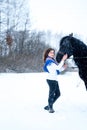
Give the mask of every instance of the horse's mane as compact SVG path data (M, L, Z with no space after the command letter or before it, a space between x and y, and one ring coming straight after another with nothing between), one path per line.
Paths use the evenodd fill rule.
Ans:
M72 44L78 44L78 46L82 46L83 47L84 46L87 50L87 46L84 42L77 38L72 36L73 35L68 35L70 36L64 36L60 41L60 46L62 44L65 39L66 41L66 39L71 41Z
M69 36L64 36L60 41L60 46L61 46L63 42L64 45L64 41L66 46L68 41L71 45L73 49L76 53L74 53L79 55L80 53L80 56L87 56L87 45L79 39L72 36L73 35L67 35Z

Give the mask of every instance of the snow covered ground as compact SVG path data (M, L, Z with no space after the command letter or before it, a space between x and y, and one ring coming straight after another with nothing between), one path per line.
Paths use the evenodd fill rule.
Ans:
M84 83L83 82L79 77L77 72L68 72L63 75L59 75L58 77L60 88L61 93L61 97L58 99L54 105L55 113L50 113L46 111L43 109L46 104L47 106L48 91L48 87L46 81L45 82L46 74L44 73L22 73L18 74L14 73L6 73L8 74L1 73L0 76L0 130L87 130L87 92L85 89Z

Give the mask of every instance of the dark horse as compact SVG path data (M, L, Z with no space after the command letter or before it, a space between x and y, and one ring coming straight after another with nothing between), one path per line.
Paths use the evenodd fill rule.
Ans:
M68 36L63 37L60 41L59 51L57 53L56 58L57 62L60 62L64 54L67 54L68 56L68 58L73 55L73 60L74 58L75 63L77 66L79 71L79 75L82 80L84 81L86 89L87 91L87 48L86 44L85 44L81 41L78 39L74 37L73 38L73 34L71 34Z

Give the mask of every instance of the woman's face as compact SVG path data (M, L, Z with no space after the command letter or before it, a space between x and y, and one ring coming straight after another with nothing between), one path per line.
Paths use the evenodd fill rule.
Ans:
M55 51L53 50L51 50L48 54L49 57L54 58L55 54Z

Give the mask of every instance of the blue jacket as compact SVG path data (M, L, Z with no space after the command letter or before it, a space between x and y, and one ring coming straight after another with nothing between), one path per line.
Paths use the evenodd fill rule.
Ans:
M58 63L55 61L56 60L49 57L47 57L43 67L44 71L50 73L47 67L47 66L51 66L52 64L53 63L57 65L58 67ZM57 74L60 74L60 71L58 70L56 70Z

